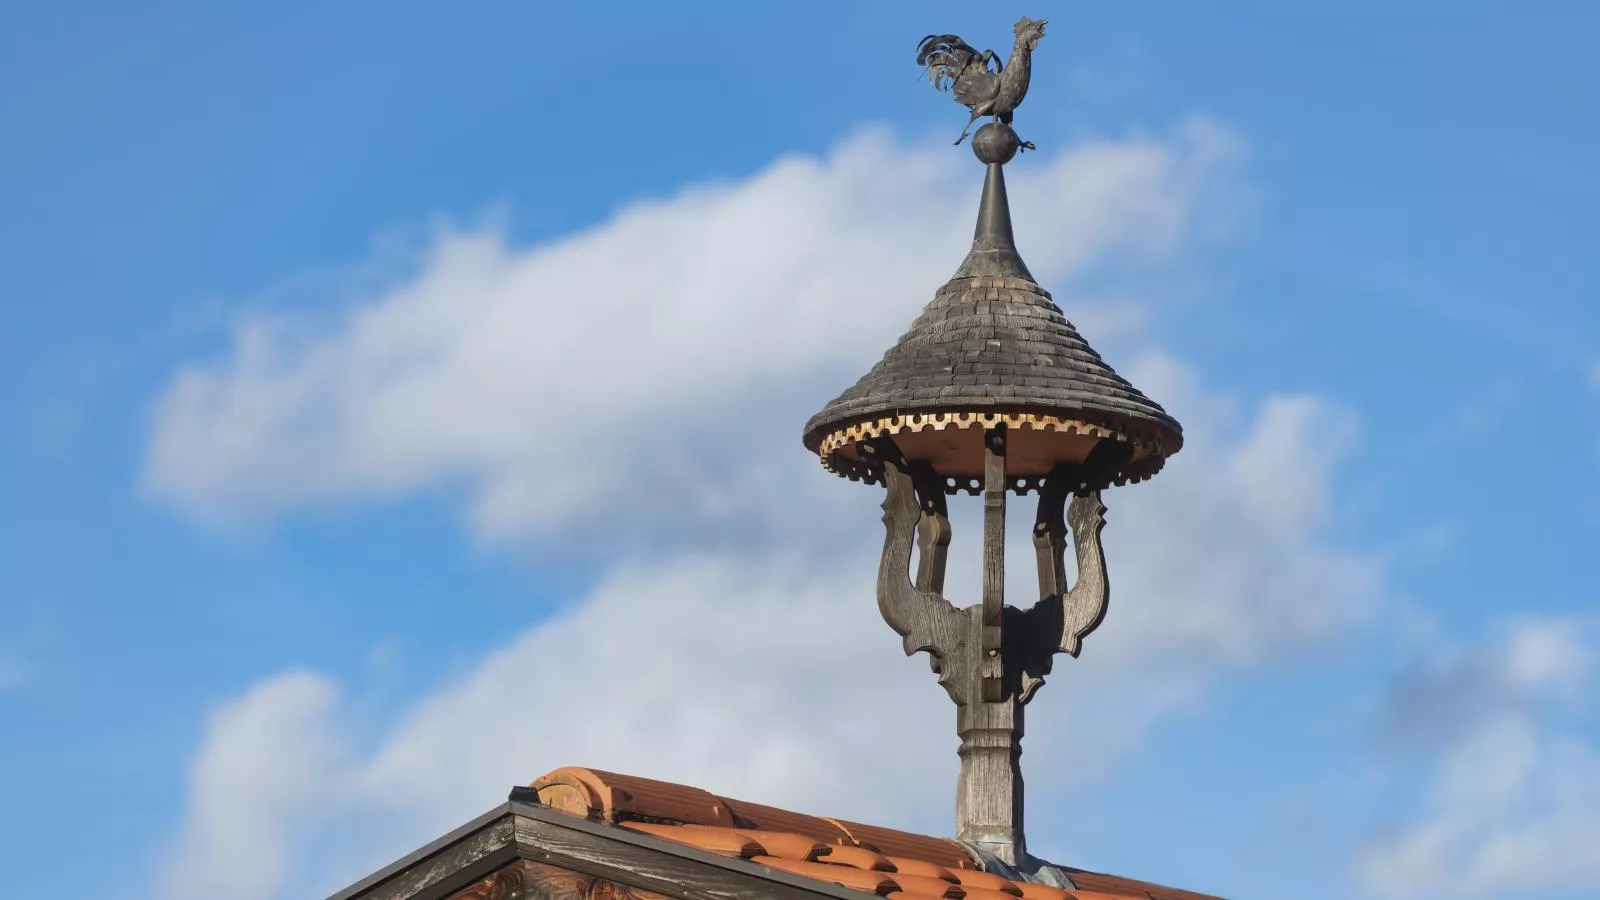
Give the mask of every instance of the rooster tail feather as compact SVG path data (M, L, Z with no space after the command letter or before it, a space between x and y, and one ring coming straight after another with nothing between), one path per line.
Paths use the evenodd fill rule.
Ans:
M948 91L958 79L982 55L958 36L950 34L927 35L920 43L916 63L926 68L929 82L939 91Z
M952 44L961 44L961 39L955 35L945 35L929 34L919 41L918 46L917 65L925 65L929 57L941 50L948 49Z
M978 55L978 50L965 43L958 35L944 34L926 36L919 44L917 59L917 65L946 64L963 65L967 60Z

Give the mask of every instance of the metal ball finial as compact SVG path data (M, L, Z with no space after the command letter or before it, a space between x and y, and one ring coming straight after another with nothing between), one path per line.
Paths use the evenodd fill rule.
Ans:
M976 157L985 164L1005 164L1015 157L1022 144L1014 130L1008 125L998 122L991 122L979 128L971 139L971 146Z

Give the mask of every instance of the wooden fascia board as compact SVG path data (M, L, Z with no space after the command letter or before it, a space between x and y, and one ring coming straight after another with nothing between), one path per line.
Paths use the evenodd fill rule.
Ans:
M494 809L334 895L328 900L441 900L519 858L526 859L686 900L861 900L861 892L775 870L747 860L726 857L644 834L580 819L535 805L511 801Z

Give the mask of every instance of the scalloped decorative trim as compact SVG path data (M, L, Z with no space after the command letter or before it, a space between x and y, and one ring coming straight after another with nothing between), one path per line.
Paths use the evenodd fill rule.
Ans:
M819 461L826 471L851 480L874 484L880 480L870 463L841 456L840 450L868 439L926 430L989 428L1002 424L1008 428L1058 432L1131 442L1150 452L1145 458L1110 482L1118 485L1143 481L1164 466L1165 455L1159 442L1079 419L1045 414L1006 412L948 412L944 413L912 413L866 421L833 431L823 438L818 449ZM1043 478L1012 478L1008 488L1020 494L1038 490ZM947 492L977 493L980 486L976 479L950 478Z
M1146 449L1157 449L1156 444L1107 427L1080 420L1045 414L995 412L959 412L955 413L916 413L865 421L833 432L824 437L819 447L819 456L825 458L846 447L867 439L930 429L941 431L948 429L990 428L1003 424L1008 428L1058 432L1133 442Z

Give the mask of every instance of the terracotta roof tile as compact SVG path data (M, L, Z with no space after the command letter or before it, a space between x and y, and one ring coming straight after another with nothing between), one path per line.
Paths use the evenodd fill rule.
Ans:
M770 854L763 844L736 830L639 822L618 823L623 827L712 852L748 858Z
M898 869L890 859L872 850L860 846L836 845L829 849L821 861L836 864L848 865L858 868L881 871L894 872Z
M854 844L872 848L886 856L919 859L952 869L976 869L977 865L969 854L952 840L919 835L887 828L834 819L828 819L845 831Z
M1014 900L1015 894L1011 892L973 887L964 887L965 900Z
M1017 884L1000 876L976 870L960 870L953 873L961 885L967 888L1003 892L1013 896L1021 896L1021 891Z
M887 874L843 866L763 856L755 857L752 861L779 870L871 893L886 894L898 890L899 886Z
M733 813L721 799L701 789L636 777L577 767L565 767L554 771L530 785L548 805L569 812L577 812L575 805L586 802L591 814L599 812L606 821L613 822L623 818L658 819L705 825L734 826Z
M891 876L898 886L901 893L919 897L944 898L964 898L970 893L969 889L942 879L916 875L897 873Z
M1124 878L1062 867L1075 887L1070 890L1010 880L984 870L954 841L840 820L829 819L717 796L696 788L583 768L562 768L531 784L541 803L569 814L593 819L713 853L744 858L777 870L899 900L1210 900L1219 898Z
M739 827L802 834L827 844L849 844L853 843L845 830L830 820L782 809L744 801L724 800L734 815L735 821L727 824L735 824Z
M808 836L786 832L764 831L754 831L741 829L740 833L751 837L760 843L766 850L767 855L806 861L813 861L828 855L841 847L822 843Z
M957 883L957 878L951 870L943 866L917 859L901 857L886 857L895 867L894 871L906 874L937 878L953 883Z

